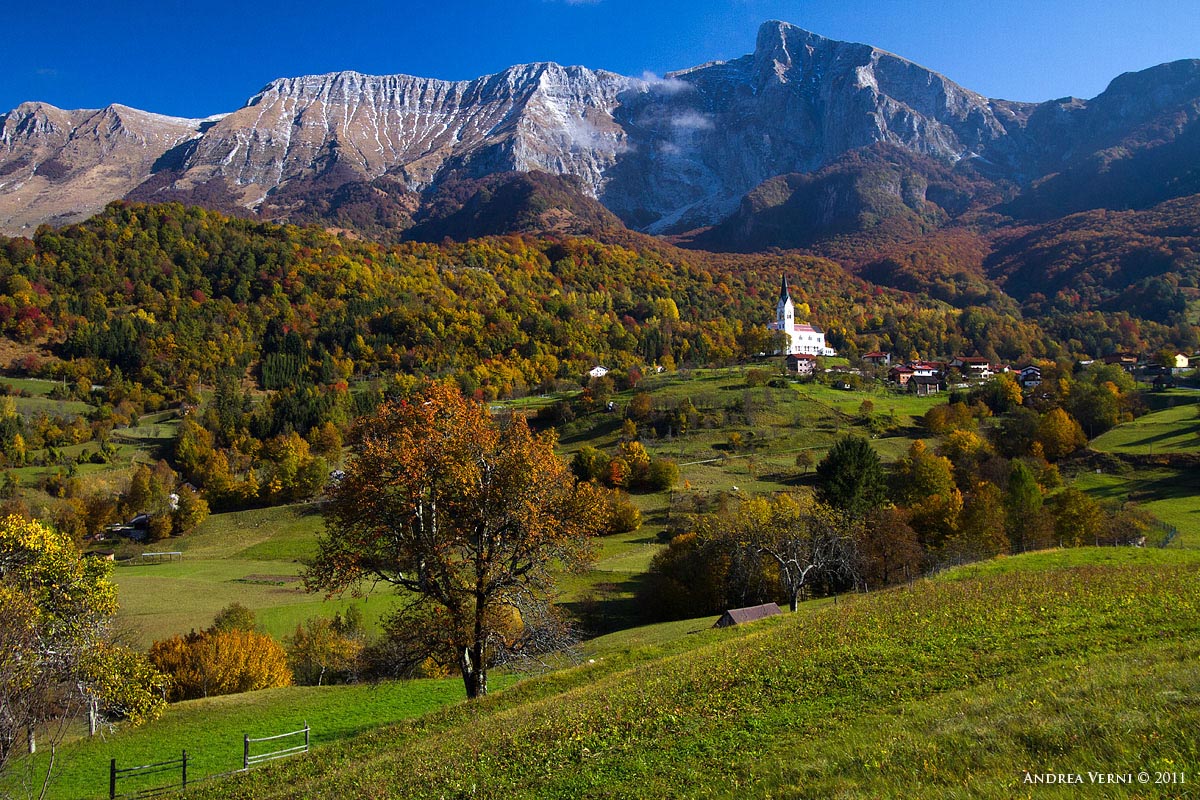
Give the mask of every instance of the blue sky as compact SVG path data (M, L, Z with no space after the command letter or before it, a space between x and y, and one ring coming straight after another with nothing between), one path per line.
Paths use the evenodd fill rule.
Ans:
M449 79L473 78L521 62L550 60L637 75L663 72L750 53L759 22L780 18L828 37L874 44L943 73L967 87L993 97L1036 101L1069 95L1094 97L1118 74L1181 58L1200 58L1200 4L1195 0L992 0L726 0L497 0L371 1L251 0L159 0L34 2L13 0L6 4L0 80L0 111L26 100L41 100L66 108L99 107L114 101L160 113L197 117L235 109L273 78L348 69L375 74L405 73Z

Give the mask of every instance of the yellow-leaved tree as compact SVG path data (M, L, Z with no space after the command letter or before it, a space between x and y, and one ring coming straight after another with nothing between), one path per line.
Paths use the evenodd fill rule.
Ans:
M43 523L12 516L0 520L0 652L0 775L8 767L25 737L32 739L35 730L53 738L65 729L52 723L75 718L89 710L92 721L126 719L135 723L158 715L165 706L166 678L148 664L144 656L112 642L111 619L117 608L116 586L109 581L110 563L83 556L68 536Z

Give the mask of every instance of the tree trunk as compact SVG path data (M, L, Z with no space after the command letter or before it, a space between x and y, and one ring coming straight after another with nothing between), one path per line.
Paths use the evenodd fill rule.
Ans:
M790 601L790 611L795 613L798 609L798 598L801 591L798 590L792 593Z
M461 659L460 664L466 694L469 699L476 699L487 695L487 685L486 668L482 663L482 659L472 652L470 648L464 648Z

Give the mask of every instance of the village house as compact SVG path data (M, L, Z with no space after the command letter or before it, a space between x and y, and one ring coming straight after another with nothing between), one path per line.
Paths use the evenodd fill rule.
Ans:
M1030 365L1021 369L1018 375L1018 383L1024 388L1032 388L1040 385L1042 381L1042 372L1040 367L1036 365Z
M775 321L768 324L768 329L785 333L787 337L784 346L783 355L800 354L809 354L815 356L836 356L836 351L826 345L824 332L819 328L807 323L798 323L795 319L795 306L791 297L786 276L782 277L779 299L777 305Z
M906 387L909 392L920 397L928 396L942 391L944 387L939 377L913 376L907 383Z
M914 375L914 370L908 366L902 365L892 366L888 373L888 381L889 381L901 387L906 387L909 381Z
M1120 366L1126 371L1132 373L1137 364L1138 359L1135 355L1129 354L1114 354L1103 357L1103 362L1107 365L1111 365L1115 364Z
M994 375L988 358L977 356L971 357L957 357L949 363L949 367L958 369L965 381L985 381Z
M587 373L590 378L601 378L608 374L609 369L600 365L595 366Z
M870 365L879 366L887 366L891 364L891 354L880 351L872 351L862 356L863 362Z
M799 375L812 375L815 371L817 356L805 353L800 353L796 354L791 354L786 357L787 372Z
M912 370L913 377L936 377L940 376L943 370L941 364L934 362L915 360L908 362L907 367Z

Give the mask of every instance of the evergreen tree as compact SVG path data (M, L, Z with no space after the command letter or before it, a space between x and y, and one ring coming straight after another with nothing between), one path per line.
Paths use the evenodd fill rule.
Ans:
M886 501L887 481L879 457L866 439L851 435L847 435L840 438L818 466L816 470L819 482L818 494L822 501L855 517L863 516Z

